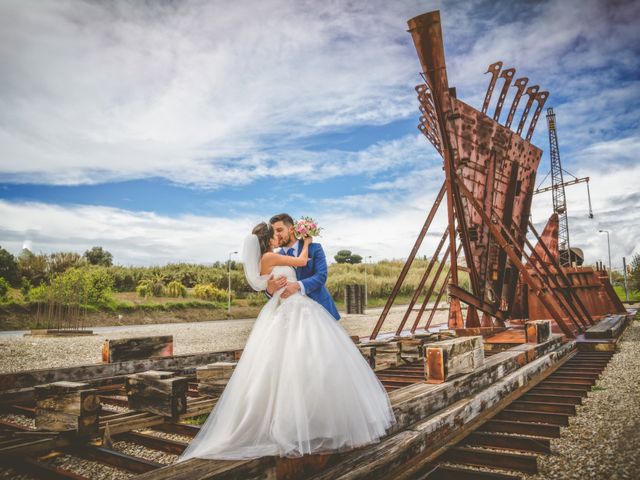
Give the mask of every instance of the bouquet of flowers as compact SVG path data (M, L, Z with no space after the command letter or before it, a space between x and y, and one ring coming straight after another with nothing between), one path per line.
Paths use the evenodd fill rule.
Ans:
M319 227L314 219L310 217L302 217L294 224L294 234L297 239L302 239L309 236L314 237L320 235L321 227Z

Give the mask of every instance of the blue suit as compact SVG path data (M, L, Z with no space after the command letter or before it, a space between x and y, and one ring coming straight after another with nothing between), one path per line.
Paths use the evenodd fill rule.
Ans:
M308 252L309 260L306 266L295 268L297 278L304 286L306 295L317 302L325 308L336 320L340 320L340 315L334 302L330 294L325 285L327 278L327 266L325 254L321 245L317 243L311 243L308 248ZM303 243L300 239L298 243L298 255L303 247ZM281 249L280 254L286 254L285 249Z

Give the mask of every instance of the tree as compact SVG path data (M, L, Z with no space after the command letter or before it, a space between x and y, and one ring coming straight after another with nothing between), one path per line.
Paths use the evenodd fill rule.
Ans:
M105 250L99 246L95 246L85 252L83 256L87 259L87 261L93 265L100 265L110 267L113 263L113 257L111 253Z
M44 282L47 277L48 261L46 255L33 253L28 249L23 249L17 261L18 265L19 275L26 278L33 286L38 286Z
M632 291L640 291L640 254L635 254L632 258L630 263L628 266L628 277L629 289Z
M48 271L51 278L56 274L64 272L70 268L81 266L84 260L82 256L75 252L57 252L49 255L48 260Z
M333 257L337 263L341 263L358 264L362 262L362 256L356 254L352 254L351 250L341 250Z
M0 301L5 301L8 299L8 295L10 287L9 283L5 278L1 277L0 278Z
M0 276L7 280L8 283L14 286L19 286L19 281L18 266L15 257L11 253L4 249L5 248L0 247Z

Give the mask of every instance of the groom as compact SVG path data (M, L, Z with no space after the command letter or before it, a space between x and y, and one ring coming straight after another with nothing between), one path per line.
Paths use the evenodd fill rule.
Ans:
M295 268L298 282L287 282L285 277L269 278L266 291L268 296L272 296L275 291L287 285L282 294L282 298L286 298L298 291L316 301L332 314L336 320L340 320L340 316L333 300L325 285L327 278L327 270L326 257L321 245L317 243L311 243L308 248L309 261L306 266ZM284 213L273 216L269 221L273 228L277 243L281 247L279 253L284 255L299 256L303 242L295 238L294 231L294 222L290 215Z

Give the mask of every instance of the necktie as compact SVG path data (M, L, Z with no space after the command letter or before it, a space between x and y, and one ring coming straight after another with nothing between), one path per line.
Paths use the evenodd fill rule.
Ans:
M286 255L289 256L294 256L294 250L293 248L289 248L286 252Z

